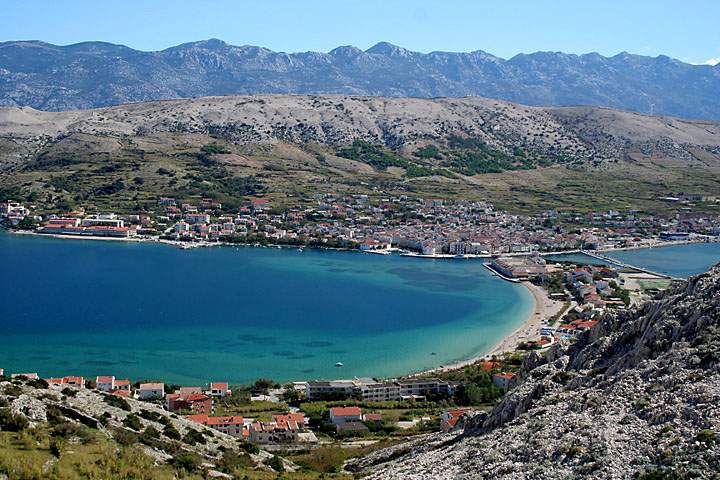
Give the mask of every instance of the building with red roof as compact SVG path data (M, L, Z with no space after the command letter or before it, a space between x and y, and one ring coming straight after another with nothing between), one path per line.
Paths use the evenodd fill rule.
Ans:
M334 407L330 409L329 416L330 422L336 425L341 425L353 422L362 422L362 413L360 408L355 406L351 406L349 407Z
M226 434L237 437L247 437L247 430L244 426L244 418L241 416L210 416L206 414L196 414L185 417L188 419L204 425Z
M167 410L174 412L182 410L189 411L198 414L211 414L213 404L212 397L203 393L195 393L185 394L175 393L166 395L165 401Z
M458 409L448 410L441 415L441 428L443 432L449 432L457 430L462 428L464 422L462 421L472 410L468 408L460 408Z
M511 373L495 373L492 378L494 385L498 387L498 388L507 389L509 385L510 380L515 376Z
M212 396L217 397L223 397L231 395L231 391L227 382L211 382L209 386L209 390L207 393Z

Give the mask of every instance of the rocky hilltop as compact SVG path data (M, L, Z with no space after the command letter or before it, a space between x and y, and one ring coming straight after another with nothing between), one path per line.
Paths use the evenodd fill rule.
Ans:
M368 478L438 479L487 478L527 479L534 478L658 479L717 478L720 469L720 268L716 268L679 285L646 304L628 311L607 316L574 344L555 347L544 356L533 353L527 357L510 390L489 414L480 414L471 419L461 435L429 435L413 443L382 451L347 466L349 470L369 472Z
M445 143L451 135L476 138L492 148L510 152L517 146L548 156L561 155L569 159L600 160L621 160L629 151L642 152L679 158L692 158L692 147L699 147L709 153L720 153L720 122L685 120L671 117L647 116L629 112L591 107L541 108L477 97L458 99L429 99L366 97L335 95L254 95L217 97L137 103L99 109L52 113L26 108L0 108L0 136L22 142L36 143L77 134L118 137L131 137L170 134L194 134L207 135L238 144L272 143L282 141L301 145L311 143L335 146L351 144L355 139L363 139L398 151L428 141Z
M143 102L89 110L47 112L25 107L0 107L0 195L9 198L33 198L49 204L59 199L95 203L107 197L107 207L143 201L154 203L163 195L180 197L215 194L226 204L240 193L217 179L228 177L258 181L265 193L295 199L319 190L370 194L376 188L395 193L450 198L484 198L505 209L524 212L571 207L596 208L600 202L608 208L667 209L667 204L658 199L674 192L689 192L709 198L720 196L720 183L715 181L720 170L720 123L641 114L595 107L535 107L478 97L432 99L330 95L250 95ZM205 158L200 149L215 144L213 158Z
M450 97L483 96L534 105L593 105L690 118L720 119L720 66L692 65L664 56L652 58L624 52L609 58L598 54L573 55L560 52L539 52L503 59L479 50L466 53L440 52L418 53L382 41L365 52L353 46L342 46L327 52L282 53L255 46L234 46L213 39L185 44L154 52L137 51L124 46L101 42L87 42L64 46L35 41L0 42L0 105L33 107L45 110L62 110L99 107L130 102L215 95L267 93L318 94L341 94L410 97Z

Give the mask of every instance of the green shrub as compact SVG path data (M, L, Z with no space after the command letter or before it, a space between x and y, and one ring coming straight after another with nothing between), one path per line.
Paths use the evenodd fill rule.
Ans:
M49 388L49 385L47 381L37 378L39 379L32 379L27 381L26 384L27 385L37 389L45 389Z
M143 443L150 445L154 443L154 440L160 439L160 433L157 429L152 426L148 426L142 433L138 439Z
M131 411L131 408L128 402L123 398L116 395L106 394L103 399L104 402L109 405L127 411Z
M284 464L282 460L278 455L274 455L267 463L268 466L277 472L284 472L285 470Z
M98 419L98 420L103 426L107 426L109 424L109 420L113 417L112 416L109 412L104 412Z
M181 453L175 456L172 463L179 469L185 470L187 472L193 472L199 468L201 464L201 459L196 455L189 453Z
M138 415L142 418L152 421L159 421L162 415L156 412L150 411L145 409L141 409Z
M241 449L250 454L257 454L261 451L260 450L258 446L245 440L241 440L239 446Z
M52 426L65 421L65 417L64 416L58 407L51 405L47 407L46 414L47 420Z
M82 425L75 423L65 421L57 424L52 428L51 433L52 436L66 439L75 437L80 439L84 443L85 443L91 440L93 436L90 430Z
M0 410L0 430L10 431L17 432L25 430L29 424L28 420L24 415L16 414L7 409L2 409L4 410Z
M218 466L220 470L226 473L230 473L239 468L246 468L253 467L254 463L248 454L246 453L239 454L233 450L225 450L219 463Z
M140 431L142 427L142 424L139 417L136 415L131 413L126 416L122 423L126 427L136 431Z
M166 437L174 440L178 440L182 439L180 434L174 426L170 423L168 423L165 427L162 432Z
M705 429L698 432L697 437L697 441L698 441L707 445L711 445L715 443L717 435L713 430L709 429Z
M19 386L11 384L9 385L8 385L4 388L3 393L8 396L16 397L22 394L22 390Z
M77 391L75 389L68 387L66 387L61 390L61 392L62 394L68 397L74 397L77 395Z
M133 445L137 443L139 438L138 434L128 431L121 429L116 429L113 433L113 437L119 445L128 446Z
M186 435L182 439L184 443L191 445L195 445L196 443L205 444L206 440L204 437L202 432L196 430L190 429Z

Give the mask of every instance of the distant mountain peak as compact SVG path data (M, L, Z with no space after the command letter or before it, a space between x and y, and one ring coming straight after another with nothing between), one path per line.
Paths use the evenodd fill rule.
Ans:
M339 46L330 51L329 54L334 56L353 57L360 55L364 53L361 49L351 45L347 45L343 46Z
M383 41L376 44L370 48L365 51L365 53L382 55L391 56L406 56L413 53L411 51L388 42Z

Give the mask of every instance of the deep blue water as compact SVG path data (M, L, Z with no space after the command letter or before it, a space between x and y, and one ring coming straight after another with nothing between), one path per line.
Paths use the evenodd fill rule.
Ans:
M0 366L9 371L38 371L42 376L80 374L88 376L108 374L135 379L157 379L181 383L198 383L214 379L245 383L264 376L281 381L320 378L345 378L358 375L392 376L428 368L483 353L524 322L532 309L532 297L523 287L493 278L478 260L431 260L330 251L235 247L182 250L160 244L81 240L67 240L0 233Z

